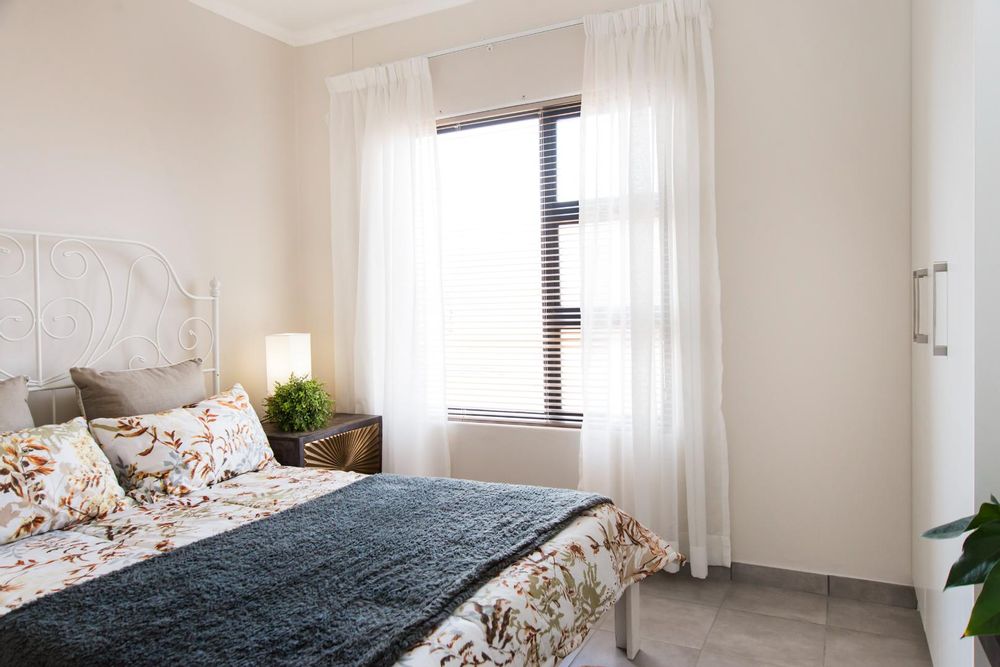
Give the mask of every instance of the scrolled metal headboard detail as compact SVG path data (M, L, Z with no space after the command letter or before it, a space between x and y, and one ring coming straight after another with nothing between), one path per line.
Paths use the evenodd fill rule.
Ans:
M184 287L171 263L153 246L139 241L0 228L0 380L27 374L31 391L54 390L71 387L68 370L75 366L137 368L169 364L197 355L205 359L215 392L219 390L221 359L219 340L221 283L213 278L207 295L194 295ZM135 310L144 308L151 312L147 318L137 318ZM211 308L209 314L197 314L198 306Z

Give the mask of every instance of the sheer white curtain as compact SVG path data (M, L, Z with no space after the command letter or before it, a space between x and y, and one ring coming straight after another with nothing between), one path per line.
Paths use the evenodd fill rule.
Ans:
M581 488L603 492L689 556L694 576L706 577L708 565L730 565L727 445L721 406L721 323L714 193L714 86L710 35L711 21L707 0L672 0L623 11L587 17L582 112L582 154L581 235L583 270L582 321L584 372L584 418L581 449Z
M444 386L442 293L440 271L440 223L437 200L436 128L428 61L421 58L346 74L326 80L331 95L330 128L332 235L334 259L335 391L339 410L383 415L383 463L386 471L404 474L446 476L450 473Z

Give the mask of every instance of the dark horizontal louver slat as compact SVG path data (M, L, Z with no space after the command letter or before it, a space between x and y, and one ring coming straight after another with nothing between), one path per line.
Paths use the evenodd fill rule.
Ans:
M445 226L445 286L447 390L451 420L551 426L578 427L582 424L579 249L578 242L579 202L562 196L571 191L579 172L578 151L571 148L580 113L578 101L471 118L441 125ZM520 169L475 180L477 171L488 174L496 165L480 161L507 159L499 155L514 145L525 147L516 157ZM495 153L478 152L460 165L449 162L450 148L461 154L461 141L469 146L486 145L499 137ZM518 177L526 174L532 161L538 168L538 186L534 195L518 189ZM515 199L521 207L519 215L505 218L494 214ZM572 150L560 157L560 130ZM496 239L495 247L477 243L476 234ZM462 210L455 212L452 200L462 202Z

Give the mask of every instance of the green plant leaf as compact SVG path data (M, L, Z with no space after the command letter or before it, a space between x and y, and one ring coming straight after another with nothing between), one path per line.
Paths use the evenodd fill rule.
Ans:
M972 519L968 526L967 530L973 530L988 523L1000 521L1000 505L995 502L983 503L980 507L979 511Z
M316 380L292 375L286 383L277 382L271 396L265 399L265 419L278 425L283 431L290 432L310 431L322 427L332 414L333 403L323 384Z
M1000 523L993 522L984 525L968 536L963 544L961 557L951 567L945 589L949 588L983 583L990 572L1000 559Z
M996 503L992 495L993 502L982 504L977 514L950 522L924 532L923 537L931 539L947 539L959 536L963 533L973 530L988 523L1000 521L1000 504Z
M969 525L976 516L972 515L938 526L923 533L922 536L929 539L948 539L956 537L968 531Z
M1000 634L1000 568L994 567L986 578L983 588L975 603L966 629L962 637Z

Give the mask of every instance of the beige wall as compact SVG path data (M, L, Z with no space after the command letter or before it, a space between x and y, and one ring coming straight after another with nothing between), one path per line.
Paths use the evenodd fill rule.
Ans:
M294 102L293 49L183 1L155 0L3 0L0 4L0 227L132 238L158 246L174 264L187 288L204 294L213 275L222 279L223 383L242 382L259 403L264 391L263 335L290 328L299 309L294 300L296 270L293 258L298 246L293 208Z
M905 0L756 0L713 0L717 88L719 239L722 271L726 413L730 440L734 559L741 561L910 584L909 305L909 3ZM472 4L296 50L298 232L308 240L302 255L300 326L313 332L315 369L321 377L332 381L332 326L325 76L573 19L589 12L632 6L636 0L553 0L546 2L480 0ZM441 115L573 92L581 75L581 29L575 28L437 59L432 65ZM452 425L454 473L461 476L572 486L577 478L576 438L563 430ZM544 55L546 67L530 66Z
M726 375L724 389L730 441L735 560L906 583L910 581L908 281L909 191L909 3L905 0L756 0L714 0L718 120L718 196ZM318 45L292 49L188 4L155 0L5 0L0 5L0 212L4 226L136 237L163 248L189 286L200 289L214 274L223 278L224 382L243 381L258 400L264 391L263 335L298 328L313 333L315 373L330 382L333 374L325 76L635 4L635 0L486 0ZM445 114L574 92L580 70L579 27L439 59L434 64L439 109ZM573 431L454 424L451 430L456 474L469 477L572 486L577 476L576 439ZM546 68L529 67L544 55Z
M717 2L715 43L718 96L718 193L725 360L724 407L729 429L735 559L910 584L909 387L909 2L903 1Z

